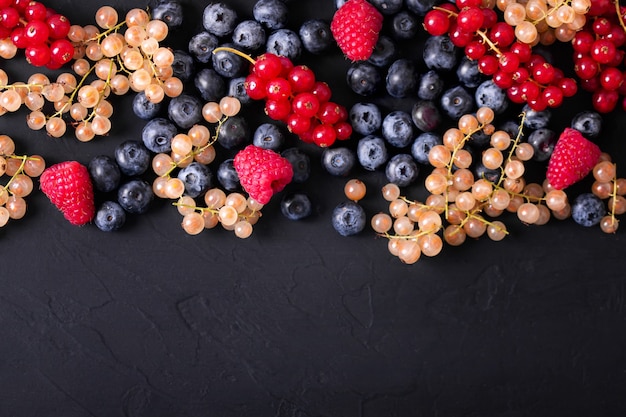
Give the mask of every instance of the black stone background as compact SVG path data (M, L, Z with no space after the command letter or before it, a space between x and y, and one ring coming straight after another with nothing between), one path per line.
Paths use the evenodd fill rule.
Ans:
M611 236L564 221L553 221L542 227L523 226L514 216L505 217L512 234L497 244L485 238L454 248L447 246L439 256L406 266L387 253L386 242L369 231L348 239L333 231L329 219L332 207L344 200L342 189L346 179L327 176L318 165L319 150L305 146L313 161L313 175L309 183L289 189L305 189L316 203L316 212L309 220L293 222L281 217L277 197L266 207L252 237L244 241L219 228L191 238L180 230L180 214L162 200L146 215L131 218L122 232L107 234L90 225L80 228L69 225L39 191L28 198L28 216L0 230L2 261L0 289L0 416L86 417L259 416L293 417L384 416L623 416L626 410L624 231ZM59 140L25 129L24 112L0 117L0 130L16 139L18 153L40 153L51 164L72 158L85 163L98 154L110 154L123 139L138 139L144 122L132 116L129 96L116 101L111 136L79 144L71 135ZM348 106L360 99L349 92L343 77L348 64L336 48L326 57L303 56L301 60L332 86L336 99ZM608 116L600 143L619 163L625 161L623 111ZM309 17L331 18L334 8L333 0L289 2L292 29ZM46 3L79 24L89 24L101 2L54 0ZM186 27L169 39L173 47L184 46L187 38L200 29L200 15L207 1L184 0ZM355 172L370 188L362 203L370 215L385 208L379 193L384 175ZM585 96L556 111L552 127L562 129L576 110L589 108ZM0 62L13 80L24 80L29 67L13 62ZM252 1L234 0L230 2L244 18L252 17ZM142 1L108 1L120 11L147 5ZM244 110L251 121L266 120L257 105ZM407 103L379 100L385 111L406 107ZM408 196L419 196L420 185L404 190Z

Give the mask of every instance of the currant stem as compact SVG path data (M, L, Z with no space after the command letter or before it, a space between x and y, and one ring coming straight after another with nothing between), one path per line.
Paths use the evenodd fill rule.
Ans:
M212 52L214 55L216 52L225 51L230 52L243 58L244 58L254 65L257 61L251 57L251 56L240 51L234 48L222 46L214 49Z

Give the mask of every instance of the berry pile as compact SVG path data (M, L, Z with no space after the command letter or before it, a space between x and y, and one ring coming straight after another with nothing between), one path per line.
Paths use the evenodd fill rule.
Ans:
M122 20L114 8L102 5L95 14L95 25L74 25L36 1L0 0L0 55L6 59L15 58L20 47L31 64L62 70L53 77L38 71L25 81L9 81L8 71L0 70L0 115L27 107L27 127L61 139L71 124L79 142L113 134L113 96L133 93L132 112L145 123L139 139L119 142L112 155L96 155L86 166L77 161L62 162L45 169L43 157L14 155L14 145L8 136L0 136L0 168L9 178L0 195L2 222L25 215L25 198L33 189L32 177L41 174L40 188L73 225L92 223L105 232L121 229L128 216L147 213L156 199L169 200L182 216L182 230L192 236L220 225L240 238L249 238L265 206L280 192L280 210L289 220L301 220L313 214L317 206L306 193L306 183L312 179L311 156L321 156L321 165L330 176L350 177L343 190L347 200L337 204L329 217L333 227L342 237L360 234L369 223L376 233L388 239L388 250L406 264L439 254L445 244L456 246L484 235L497 242L507 236L506 213L527 225L543 225L551 219L567 219L611 233L618 231L618 216L626 212L626 180L617 176L617 166L597 143L602 123L601 114L615 110L623 91L624 8L607 0L512 1L398 2L356 0L336 1L337 10L331 21L308 19L296 30L290 29L287 3L282 0L257 0L248 19L223 2L210 3L203 9L201 29L190 38L185 49L167 47L169 31L183 26L183 8L177 0L151 0L148 9L130 9ZM298 62L306 53L311 57L325 53L342 53L350 63L345 78L356 99L350 108L332 99L331 85L317 79L312 68ZM578 92L577 77L583 89L592 92L591 110L575 114L570 126L550 127L551 113ZM363 203L367 189L358 172L370 176L384 173L383 201L388 209L369 218ZM573 46L572 76L541 48L557 42ZM262 101L265 121L255 126L243 113L255 109L254 101ZM591 191L571 198L570 186L589 179ZM408 198L413 193L426 192L425 198Z

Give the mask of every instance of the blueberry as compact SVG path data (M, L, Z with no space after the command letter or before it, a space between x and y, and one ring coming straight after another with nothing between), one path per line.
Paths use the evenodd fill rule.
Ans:
M217 179L224 189L228 191L235 191L240 189L240 181L239 176L237 172L234 167L234 161L231 157L221 162L217 170Z
M485 179L492 183L498 183L503 172L499 169L491 169L487 168L483 165L481 161L480 161L473 167L473 171L475 179Z
M463 55L460 63L458 65L456 70L456 74L458 79L463 86L467 88L475 88L479 86L485 79L484 75L479 71L478 62L477 60L472 60Z
M392 63L395 59L397 55L397 50L396 45L392 39L387 36L383 35L379 35L376 43L371 55L368 60L368 62L378 67L386 67Z
M178 132L176 126L168 120L163 118L156 118L149 121L144 127L142 131L142 140L147 149L155 153L171 152L171 140Z
M304 22L300 27L298 32L304 49L310 53L315 54L320 54L328 50L334 44L334 39L330 29L330 25L326 21L319 19L311 19Z
M491 136L487 134L482 130L478 130L472 134L470 139L468 143L474 149L483 149L490 144Z
M387 164L385 170L386 177L388 181L396 184L401 187L407 186L413 183L417 179L419 172L419 167L416 162L410 154L397 154L392 157Z
M216 36L208 32L202 31L191 37L188 43L188 50L192 57L196 59L198 62L206 63L211 62L213 50L219 46L219 41Z
M253 101L252 100L246 91L245 83L246 77L234 77L228 81L228 91L227 95L233 97L237 98L242 104L247 104Z
M287 159L291 164L293 168L293 175L292 182L297 183L302 183L307 181L310 176L311 171L311 167L310 160L309 156L301 150L295 147L284 150L281 154L281 156Z
M504 122L499 126L499 130L502 130L508 133L512 138L516 138L518 136L519 130L519 126L520 128L519 122L511 120L508 120Z
M245 50L252 51L258 50L265 45L267 36L264 29L260 23L254 20L245 20L237 24L233 32L232 39L233 44L237 47Z
M407 40L415 38L421 27L421 19L418 19L416 15L408 11L404 10L399 12L392 17L391 32L393 37L400 40Z
M119 144L114 150L115 159L122 173L128 176L134 176L144 174L150 166L152 158L150 152L142 142L134 140L128 140Z
M367 170L374 171L386 163L388 159L388 153L383 139L377 136L369 135L360 139L357 145L357 157L361 166Z
M547 127L551 119L551 113L548 109L541 111L531 109L528 105L524 105L522 111L525 113L524 126L529 129L534 130L543 128Z
M226 93L226 84L224 78L220 76L217 72L212 69L206 68L198 71L194 79L194 84L202 99L207 102L212 101L219 101Z
M417 91L417 95L420 99L425 100L433 100L440 96L443 90L444 86L444 81L439 74L434 70L429 70L429 71L421 75L418 86Z
M109 232L118 230L125 224L126 218L126 213L121 205L113 201L105 201L100 206L96 212L94 220L94 224L102 231Z
M215 71L216 72L223 77L228 78L232 78L243 75L249 66L249 62L240 56L227 50L218 50L213 52L212 57L212 66ZM225 47L234 48L234 44L226 44L222 45Z
M203 12L202 23L205 30L219 37L223 37L232 33L238 20L236 11L226 4L221 2L213 3L206 6Z
M280 0L257 0L253 7L253 15L255 20L262 24L270 30L280 29L285 27L288 20L288 9L285 3Z
M535 130L528 135L527 142L534 148L533 160L542 162L548 160L552 154L555 146L558 140L558 135L553 131L547 128L542 128Z
M401 110L397 110L390 113L383 119L382 126L382 137L391 145L398 148L403 148L409 146L414 137L413 124L410 114Z
M433 101L427 100L421 100L413 105L411 112L411 116L414 124L423 132L429 132L437 129L442 124L442 117L438 107L437 107Z
M505 111L508 106L508 99L505 91L501 89L495 84L493 80L489 79L482 82L477 88L475 92L475 99L477 107L488 107L492 109L495 114L500 114Z
M376 7L383 15L389 15L387 16L393 15L401 11L403 7L403 0L370 0L370 3Z
M348 86L350 87L353 92L362 96L370 96L376 92L382 82L382 77L377 67L370 63L365 61L359 61L351 64L348 69L346 74Z
M386 79L386 90L390 96L397 98L404 98L414 93L417 87L418 81L418 76L415 65L411 60L402 58L397 60L392 63L387 72Z
M233 149L242 147L245 144L249 142L249 131L247 121L240 115L230 117L223 122L219 127L217 133L217 140L220 145L226 149Z
M448 36L443 35L441 36L432 36L428 37L424 44L423 51L423 58L424 62L429 69L433 69L439 71L449 71L456 67L458 63L459 54L459 50L452 42Z
M156 2L155 6L150 9L151 19L164 21L170 29L175 29L181 26L183 21L183 12L182 5L177 1L168 0L170 1L160 1Z
M336 176L346 176L351 172L356 162L356 155L354 151L346 147L338 147L334 148L325 148L322 154L322 167L330 174Z
M438 0L405 0L405 7L412 12L420 16L424 16L429 10L439 2Z
M174 76L185 82L189 80L193 77L194 71L194 59L192 55L182 50L173 50L174 59L171 65Z
M282 28L284 29L279 29L273 32L268 36L266 44L266 52L272 53L286 57L295 62L300 56L302 52L302 43L297 33L290 29Z
M430 151L434 146L442 144L442 138L438 135L434 133L430 132L426 132L417 136L413 143L411 147L411 154L416 161L422 164L427 165L429 164L428 155Z
M271 123L263 123L257 127L253 135L253 143L254 145L264 149L270 149L277 152L285 143L285 135L282 129L277 124Z
M571 122L571 127L579 131L585 137L590 140L597 139L602 129L602 116L598 112L592 111L582 111L574 116Z
M195 161L179 170L177 177L182 180L185 186L185 193L192 198L198 197L214 186L214 182L213 175L209 168L205 165L196 161Z
M587 227L596 226L606 214L606 208L603 201L598 197L591 193L583 193L576 197L571 206L571 211L572 219L578 224Z
M382 123L382 115L378 106L373 103L360 102L353 105L349 112L349 119L354 131L362 135L368 135L373 133L381 127Z
M162 106L162 102L154 103L149 100L148 99L143 91L136 93L133 99L132 105L132 109L134 114L141 119L146 120L150 120L156 117L160 113Z
M287 194L281 199L280 208L283 215L288 219L297 221L309 217L312 213L312 205L308 196L303 193L290 193L292 194Z
M184 93L171 99L168 106L168 115L169 119L182 129L188 129L202 120L202 104L199 99L192 95Z
M112 157L105 155L100 155L91 159L88 165L88 169L94 188L99 191L104 192L110 192L116 189L119 185L121 178L121 171L116 161Z
M358 234L365 228L366 222L366 214L363 208L358 204L351 201L339 203L333 210L331 220L333 228L342 236L350 236Z
M154 198L152 187L149 183L141 179L131 179L119 187L117 200L121 207L127 212L137 214L142 214L148 211Z
M463 86L456 86L444 91L441 97L441 107L448 116L454 120L458 120L462 116L472 111L476 105L473 97Z

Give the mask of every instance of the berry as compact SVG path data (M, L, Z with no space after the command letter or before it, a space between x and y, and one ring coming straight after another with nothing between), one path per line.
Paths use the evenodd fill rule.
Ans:
M433 100L437 98L442 92L444 87L444 81L441 77L437 72L433 70L429 70L429 71L421 75L418 86L417 91L417 95L420 99L425 100ZM461 78L459 75L459 81Z
M423 50L423 58L424 62L429 69L440 71L449 71L456 67L459 59L459 49L453 44L448 36L431 36L425 42Z
M248 62L238 55L224 49L215 49L212 55L212 67L220 76L227 78L234 78L242 75L248 67ZM232 48L235 44L225 44L221 46Z
M452 120L457 120L462 116L471 112L471 111L475 106L475 100L465 88L461 86L456 86L444 91L440 99L441 107Z
M240 179L241 184L245 191L255 200L262 204L267 204L270 200L273 194L282 190L286 185L290 183L293 177L293 169L290 161L272 150L259 148L253 145L249 145L237 153L234 159L234 166Z
M271 123L263 123L257 127L253 135L252 143L256 146L266 149L277 151L285 144L285 135L278 125Z
M546 178L553 187L558 190L563 189L577 182L586 176L594 167L601 155L601 150L597 145L587 139L577 130L570 128L565 128L558 140L548 163Z
M360 139L357 145L357 157L362 167L370 171L374 171L378 168L386 163L388 159L388 153L383 139L377 136L369 135Z
M326 148L322 154L322 167L330 174L336 176L345 176L350 173L356 162L356 155L354 151L345 147L339 147L335 148Z
M348 85L354 93L364 96L369 96L375 93L378 89L382 81L382 77L377 67L369 62L363 62L359 61L352 64L347 70L346 77Z
M571 127L581 132L581 134L587 138L592 139L598 138L601 132L602 128L602 116L598 113L594 111L583 111L573 116L571 123Z
M543 162L549 159L553 152L558 139L556 132L546 128L541 128L530 133L527 141L534 148L533 160Z
M319 19L312 19L304 22L300 27L299 32L298 31L304 49L310 53L315 54L320 54L328 50L333 43L333 39L329 24L323 20Z
M40 186L42 191L50 200L63 214L66 219L73 225L83 225L92 220L95 214L95 209L93 189L88 170L85 166L76 161L66 161L51 166L43 171L40 177Z
M292 147L285 150L281 153L281 156L289 161L292 166L293 172L292 182L297 183L303 183L307 181L310 176L311 168L310 159L308 155L296 147Z
M173 50L174 59L171 65L173 72L173 76L177 77L183 82L187 81L191 79L194 73L194 64L192 55L182 50Z
M399 148L403 148L409 146L414 138L413 133L413 125L410 114L400 110L397 110L390 113L383 119L382 126L382 137L392 146Z
M147 149L155 153L171 152L171 143L172 139L178 132L176 126L168 120L164 118L157 118L149 121L144 127L142 131L142 140Z
M349 117L353 130L358 133L365 136L373 133L381 127L382 123L382 114L377 104L361 102L353 105L349 112Z
M367 60L371 55L377 41L379 33L382 28L383 20L382 14L372 5L365 0L349 0L335 12L331 24L331 29L333 36L339 47L347 58L353 61Z
M552 115L550 111L548 110L539 111L531 109L528 105L523 106L523 111L525 114L524 123L524 127L532 130L539 129L547 127L550 121Z
M601 199L592 193L583 193L576 197L571 206L571 211L572 219L578 224L586 227L590 227L599 224L602 218L606 213L606 207Z
M380 35L372 52L372 53L368 59L368 62L378 67L386 67L390 65L392 61L396 58L397 50L396 45L392 39L384 35Z
M226 93L226 84L223 77L222 77L214 70L209 68L205 68L196 73L194 80L194 84L202 99L207 102L214 101L219 101Z
M141 179L132 179L120 186L118 190L117 200L120 205L126 212L136 214L142 214L148 211L154 198L152 187L149 183Z
M342 236L351 236L360 233L364 228L366 224L366 214L363 208L358 204L351 201L339 203L332 212L331 222L334 229Z
M121 178L121 171L115 159L106 155L101 155L93 158L88 165L88 169L93 186L97 191L106 192L110 192L116 189L119 185Z
M182 94L171 99L168 108L168 115L169 119L182 129L188 129L202 120L202 104L200 100L194 96L189 94Z
M273 32L268 36L266 44L266 52L285 57L293 61L297 60L300 56L302 52L302 43L297 33L290 29L282 28L284 29L279 29Z
M124 224L126 220L126 213L122 207L117 202L111 201L106 201L100 205L100 206L96 212L94 220L94 224L102 231L106 232L119 230Z
M411 146L411 153L414 159L418 162L424 165L429 165L428 155L430 151L434 146L442 144L442 138L438 135L434 133L430 132L426 132L419 135L413 142Z
M410 96L415 92L418 84L418 77L415 65L411 60L402 58L394 61L388 69L385 81L386 90L389 95L396 98L402 98Z
M435 130L442 124L442 117L438 107L437 107L433 101L429 100L421 100L413 105L411 112L411 117L417 128L424 132L430 132Z
M419 172L419 167L411 155L407 154L397 154L392 157L387 164L385 171L386 177L389 182L394 183L401 187L407 186L413 183L417 179Z
M225 3L217 2L218 3L213 3L206 6L203 12L202 23L205 30L219 37L223 37L232 33L234 29L238 19L236 11Z
M162 106L162 102L156 103L153 102L148 99L143 91L135 94L135 97L133 98L132 107L133 113L139 118L145 120L151 120L157 117L161 110Z
M213 174L207 166L198 162L194 161L187 166L182 168L177 175L178 179L182 180L185 186L185 194L193 198L198 197L214 186Z
M122 173L128 176L134 176L143 174L150 167L151 159L151 155L148 149L141 142L133 140L128 140L118 145L115 150L115 159Z
M218 181L222 186L225 189L229 191L235 191L240 189L240 181L237 172L234 167L234 160L232 157L221 162L217 170L217 177Z
M234 149L242 147L245 144L249 142L249 131L247 121L240 115L236 116L230 117L220 124L217 133L218 137L217 142L223 147L227 149Z
M488 107L492 109L495 114L501 114L508 108L508 100L505 91L501 89L495 84L493 80L484 80L478 87L475 92L475 102L478 107Z
M254 20L244 20L235 27L232 37L233 44L237 47L245 50L254 51L259 49L266 44L266 35L265 31L260 23Z
M281 200L280 206L281 212L287 219L297 221L309 217L312 213L312 204L308 196L303 193L292 193L284 196Z
M208 32L203 31L192 36L188 43L187 49L193 58L202 63L207 63L211 62L213 50L219 46L219 39L214 35Z
M400 40L407 40L415 38L418 32L421 28L421 19L418 19L416 15L408 11L403 10L393 16L391 23L391 33L394 38Z
M157 5L151 8L151 15L153 19L160 20L167 24L168 28L173 29L180 27L183 21L183 11L182 6L179 2L175 1L162 0L157 2Z
M288 20L288 10L286 4L280 0L257 0L253 8L253 13L254 19L269 29L274 30L283 28L286 24Z

